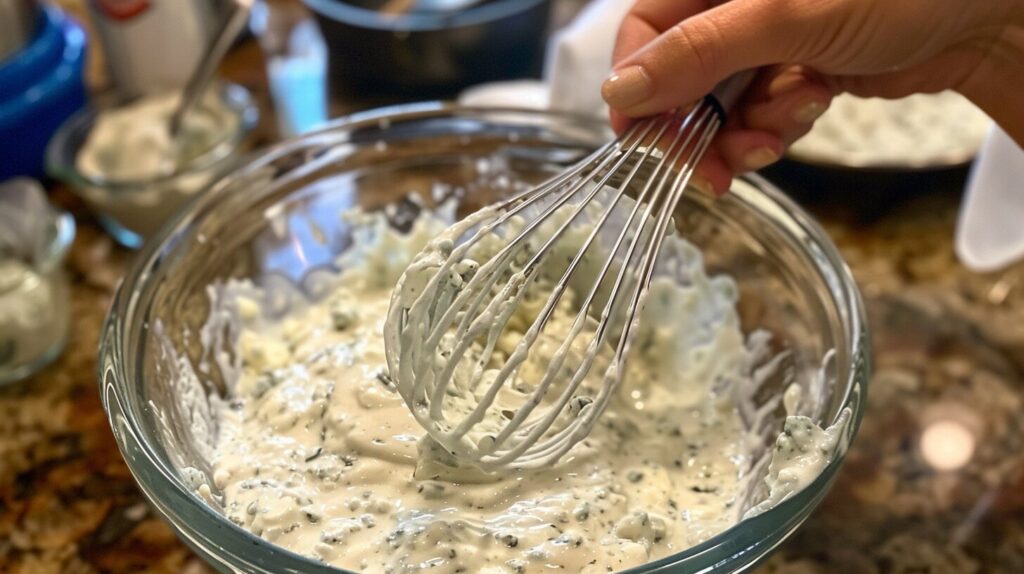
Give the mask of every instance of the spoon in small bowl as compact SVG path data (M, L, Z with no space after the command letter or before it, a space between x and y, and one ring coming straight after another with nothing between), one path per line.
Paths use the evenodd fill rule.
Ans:
M214 38L208 45L197 67L187 83L177 107L170 117L169 124L169 132L172 138L176 138L182 127L184 118L197 103L213 76L216 69L228 50L248 21L254 0L233 0L231 12L223 19L221 26Z

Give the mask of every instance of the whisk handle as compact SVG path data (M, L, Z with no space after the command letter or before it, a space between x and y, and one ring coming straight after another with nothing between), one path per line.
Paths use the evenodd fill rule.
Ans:
M717 85L710 94L710 98L720 113L723 117L731 110L738 101L757 73L757 69L751 69L734 74Z
M757 69L750 69L735 74L720 82L712 91L707 99L717 110L722 117L723 124L727 114L736 104L757 73ZM726 3L730 0L711 0L710 4L713 8Z

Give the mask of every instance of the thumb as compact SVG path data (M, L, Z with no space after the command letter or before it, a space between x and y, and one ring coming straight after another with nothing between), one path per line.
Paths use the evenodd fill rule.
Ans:
M820 24L823 3L815 0L792 0L785 2L770 0L733 0L688 18L666 30L637 52L617 63L612 75L602 85L602 95L609 106L627 116L638 117L658 113L698 99L711 91L715 85L736 72L771 64L802 60L812 55L804 52L819 44L827 27Z

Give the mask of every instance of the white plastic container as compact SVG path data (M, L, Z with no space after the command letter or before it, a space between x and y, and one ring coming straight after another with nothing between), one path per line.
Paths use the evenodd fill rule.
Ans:
M206 45L214 31L217 10L216 3L209 0L93 0L87 3L104 51L107 68L118 92L124 97L182 89L196 66Z

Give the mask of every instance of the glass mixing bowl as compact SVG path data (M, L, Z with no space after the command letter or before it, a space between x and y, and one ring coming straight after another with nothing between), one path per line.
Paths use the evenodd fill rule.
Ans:
M350 117L325 130L280 144L203 192L143 250L115 296L102 338L100 372L103 402L120 449L146 497L186 543L216 567L226 572L333 572L337 570L275 546L234 525L196 493L198 485L211 483L207 458L217 428L208 397L223 394L224 378L218 366L233 349L217 347L222 335L203 328L212 304L206 287L226 279L247 277L265 285L282 280L313 291L316 271L332 267L336 256L350 244L349 230L338 214L353 205L373 210L394 204L388 214L397 225L422 203L403 200L407 193L417 194L428 207L439 193L456 188L470 189L462 211L493 199L494 189L474 186L482 171L501 170L526 181L540 181L561 170L610 136L605 126L588 119L530 111L458 108L439 103L378 110ZM780 396L790 377L825 382L806 412L821 425L831 424L845 407L853 411L839 453L811 485L764 513L745 520L702 544L628 572L737 572L748 568L764 557L800 525L827 492L860 420L868 375L868 337L863 304L847 267L821 228L782 193L756 175L735 180L731 195L716 200L696 192L685 194L676 221L684 236L703 250L709 273L729 273L740 287L739 309L745 333L759 328L771 332L776 351L788 350L786 368L758 391L759 402ZM760 476L745 503L748 507L767 495ZM772 437L780 431L785 414L781 406L772 414Z

